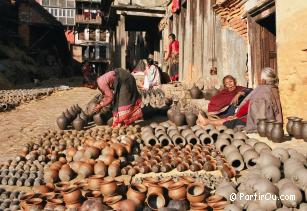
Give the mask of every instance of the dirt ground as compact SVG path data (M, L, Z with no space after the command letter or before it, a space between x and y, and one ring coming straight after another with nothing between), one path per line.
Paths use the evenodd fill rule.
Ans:
M57 129L56 118L67 108L74 104L79 104L83 108L85 108L86 103L98 93L98 91L87 88L74 88L67 91L59 91L45 98L24 104L9 112L0 113L0 154L2 155L0 158L0 162L7 160L9 158L14 158L16 154L27 142L31 141L31 138L49 129Z

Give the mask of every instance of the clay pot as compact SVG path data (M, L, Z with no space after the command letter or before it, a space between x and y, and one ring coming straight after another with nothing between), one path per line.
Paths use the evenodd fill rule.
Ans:
M108 166L113 162L115 158L111 155L110 154L106 154L106 155L101 156L101 160Z
M120 165L118 163L114 162L108 167L108 174L109 176L114 178L115 177L119 175L120 171Z
M80 116L79 114L75 120L74 120L72 124L73 124L73 127L78 131L84 130L83 129L85 125L84 119L83 121L80 117Z
M119 210L131 211L135 211L137 207L134 201L133 200L129 200L128 198L128 200L124 200L120 202L120 208Z
M266 152L262 152L260 155L260 156L257 160L257 165L261 166L259 167L264 167L271 164L272 165L273 165L279 168L281 165L281 163L279 159L274 156L270 153Z
M301 139L302 137L301 130L302 132L302 120L301 118L297 118L292 120L293 122L293 124L291 128L293 136L297 139Z
M294 208L296 207L301 203L302 199L302 194L300 190L297 186L292 183L285 183L279 190L279 196L296 196L294 197L286 197L284 198L286 199L281 201L283 205L287 206L285 207Z
M67 129L68 123L69 125L67 118L66 118L64 113L62 113L62 115L57 118L57 124L60 129L63 130Z
M277 183L281 178L281 173L278 167L277 167L273 165L266 165L268 166L264 166L261 170L261 171L265 178L266 178L270 181L274 183Z
M288 132L289 136L293 136L292 129L293 124L293 120L299 118L297 117L287 117L288 121L286 126L287 134Z
M101 192L103 195L104 196L110 196L112 195L116 192L117 188L117 184L115 180L111 179L105 179L101 184L100 188Z
M186 196L187 190L185 184L181 182L177 182L173 184L169 187L168 193L169 197L174 200L181 200L185 198Z
M180 112L176 112L173 117L174 122L176 126L183 126L186 122L185 116L184 114Z
M168 189L174 182L172 178L170 177L166 177L162 179L159 183L160 186L165 188Z
M243 160L242 155L238 152L232 152L234 153L227 154L227 156L225 155L226 158L230 165L238 171L239 171L243 170L245 166Z
M105 162L99 161L94 165L94 171L95 175L99 175L103 177L106 176L107 172L107 166L103 163Z
M21 201L20 205L23 209L23 210L27 211L34 210L38 210L42 209L42 205L43 201L41 198L33 198L29 199L25 201Z
M149 135L142 135L142 140L143 140L145 145L149 146L153 146L159 143L159 140L153 135L147 134Z
M186 120L187 124L189 127L194 127L192 126L196 125L196 122L198 118L197 115L193 114L195 113L190 112L186 112L185 115Z
M266 143L262 142L258 142L253 146L255 150L257 153L262 153L260 152L267 151L265 152L271 151L271 149Z
M195 82L193 86L190 90L191 98L194 99L198 99L202 97L202 92L195 84Z
M275 120L266 120L266 136L270 141L271 137L271 131L273 128Z
M214 141L210 135L205 133L206 134L202 134L199 138L202 144L204 145L213 144L214 142Z
M307 141L307 121L302 121L301 135L301 139L302 137L306 143Z
M172 138L173 143L178 146L185 146L186 145L186 141L182 136L178 135L174 135Z
M108 196L105 200L105 203L114 210L120 210L120 205L121 207L120 201L122 200L122 196L120 195L116 195L112 196Z
M205 197L205 187L204 185L195 183L188 186L187 191L187 198L191 204L194 203L199 203L204 201Z
M86 149L85 149L83 157L87 159L97 159L99 157L100 153L100 149L92 146L90 147L86 147Z
M216 141L215 145L217 150L220 150L218 151L222 152L226 146L230 145L230 142L226 139L220 138Z
M44 181L47 183L55 183L59 181L59 172L56 170L48 169L50 170L45 171L44 174Z
M79 169L78 173L80 177L81 178L83 179L88 177L92 175L93 175L94 171L93 166L91 164L83 162L80 166Z
M149 195L148 193L146 200L146 204L153 210L157 210L164 207L166 205L166 201L163 195L159 193L150 193Z
M99 175L96 175L89 177L88 182L88 188L93 191L101 190L100 189L100 187L103 182L103 178L104 176Z
M278 143L279 143L283 142L284 134L283 128L283 124L281 123L273 123L273 127L271 131L271 135L270 136L273 142Z
M265 137L266 135L266 120L268 119L258 119L257 128L257 130L259 134L261 137Z
M105 124L102 118L100 113L98 113L94 115L93 118L95 124L99 126L102 125L104 125Z
M190 204L190 210L193 211L205 211L209 210L209 205L206 203L194 203Z
M67 182L71 180L73 178L74 174L73 170L72 170L68 164L64 164L66 165L63 165L59 172L59 177L62 182Z
M82 195L81 190L77 187L73 187L71 188L70 188L62 192L62 195L64 200L66 204L73 204L79 202L80 198L81 200Z
M168 119L173 122L174 120L174 116L176 112L174 109L175 108L172 108L168 110L167 113Z
M144 202L144 201L146 197L146 193L147 189L145 185L139 184L131 184L131 185L127 192L127 199L129 199L134 201L136 205L139 205Z
M256 166L257 162L256 164L258 157L259 159L259 155L255 150L251 149L246 151L245 151L243 155L243 158L245 163L247 167L247 168L251 168Z
M289 159L284 162L284 173L285 177L290 179L295 175L294 173L300 169L304 169L304 167L303 162L302 164L299 160L292 158Z
M171 139L166 135L162 135L164 136L159 137L159 141L163 147L166 146L167 146L172 143Z

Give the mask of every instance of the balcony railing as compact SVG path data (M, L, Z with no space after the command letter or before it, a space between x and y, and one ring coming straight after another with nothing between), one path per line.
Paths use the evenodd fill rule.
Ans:
M76 23L80 23L93 24L101 24L101 18L100 16L96 16L96 18L94 19L90 17L82 15L78 15L78 13L75 17Z
M101 3L101 0L77 0L75 1L82 2L88 2Z

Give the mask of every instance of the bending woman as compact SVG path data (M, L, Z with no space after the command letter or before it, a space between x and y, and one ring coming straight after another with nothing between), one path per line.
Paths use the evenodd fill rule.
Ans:
M225 88L220 91L214 96L211 99L208 105L208 113L211 114L217 115L219 117L223 118L229 116L234 115L237 107L242 101L242 100L253 90L245 87L239 86L237 86L237 84L236 80L232 75L228 75L223 78L223 83L224 87Z
M144 73L144 89L149 89L155 86L157 86L161 85L161 77L159 69L154 63L153 59L150 58L146 60L148 65Z
M227 117L227 118L216 120L211 120L207 119L200 115L199 114L198 125L204 125L211 124L216 126L220 125L224 125L229 128L233 128L239 125L246 126L246 132L257 132L257 123L259 119L271 119L277 122L283 122L282 116L282 112L279 94L278 83L278 78L273 69L269 68L264 68L261 73L261 84L246 97L240 105L236 114L237 115Z
M138 92L135 79L127 70L121 69L116 69L106 73L98 78L97 81L98 88L104 96L100 103L92 110L95 112L99 112L102 108L106 106L111 105L112 112L113 116L113 127L114 127L120 124L124 124L127 126L131 124L137 120L141 119L143 116L141 108L141 96Z

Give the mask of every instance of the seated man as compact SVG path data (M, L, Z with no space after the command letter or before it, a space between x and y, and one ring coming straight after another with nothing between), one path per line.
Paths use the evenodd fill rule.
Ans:
M216 120L211 120L199 115L197 124L204 126L210 124L217 126L221 125L225 125L229 128L234 128L239 125L246 126L246 132L256 132L258 119L262 119L264 118L268 119L272 119L278 122L283 122L282 116L282 112L279 94L278 83L278 78L273 69L269 68L263 68L261 75L261 85L260 85L248 95L240 105L237 113L233 116L229 116L225 118Z
M220 91L214 96L212 97L208 106L208 113L210 114L217 115L217 116L222 118L230 116L235 114L235 111L237 107L242 101L251 91L251 89L237 85L236 79L232 76L228 75L223 78L223 83L224 87L225 88Z

